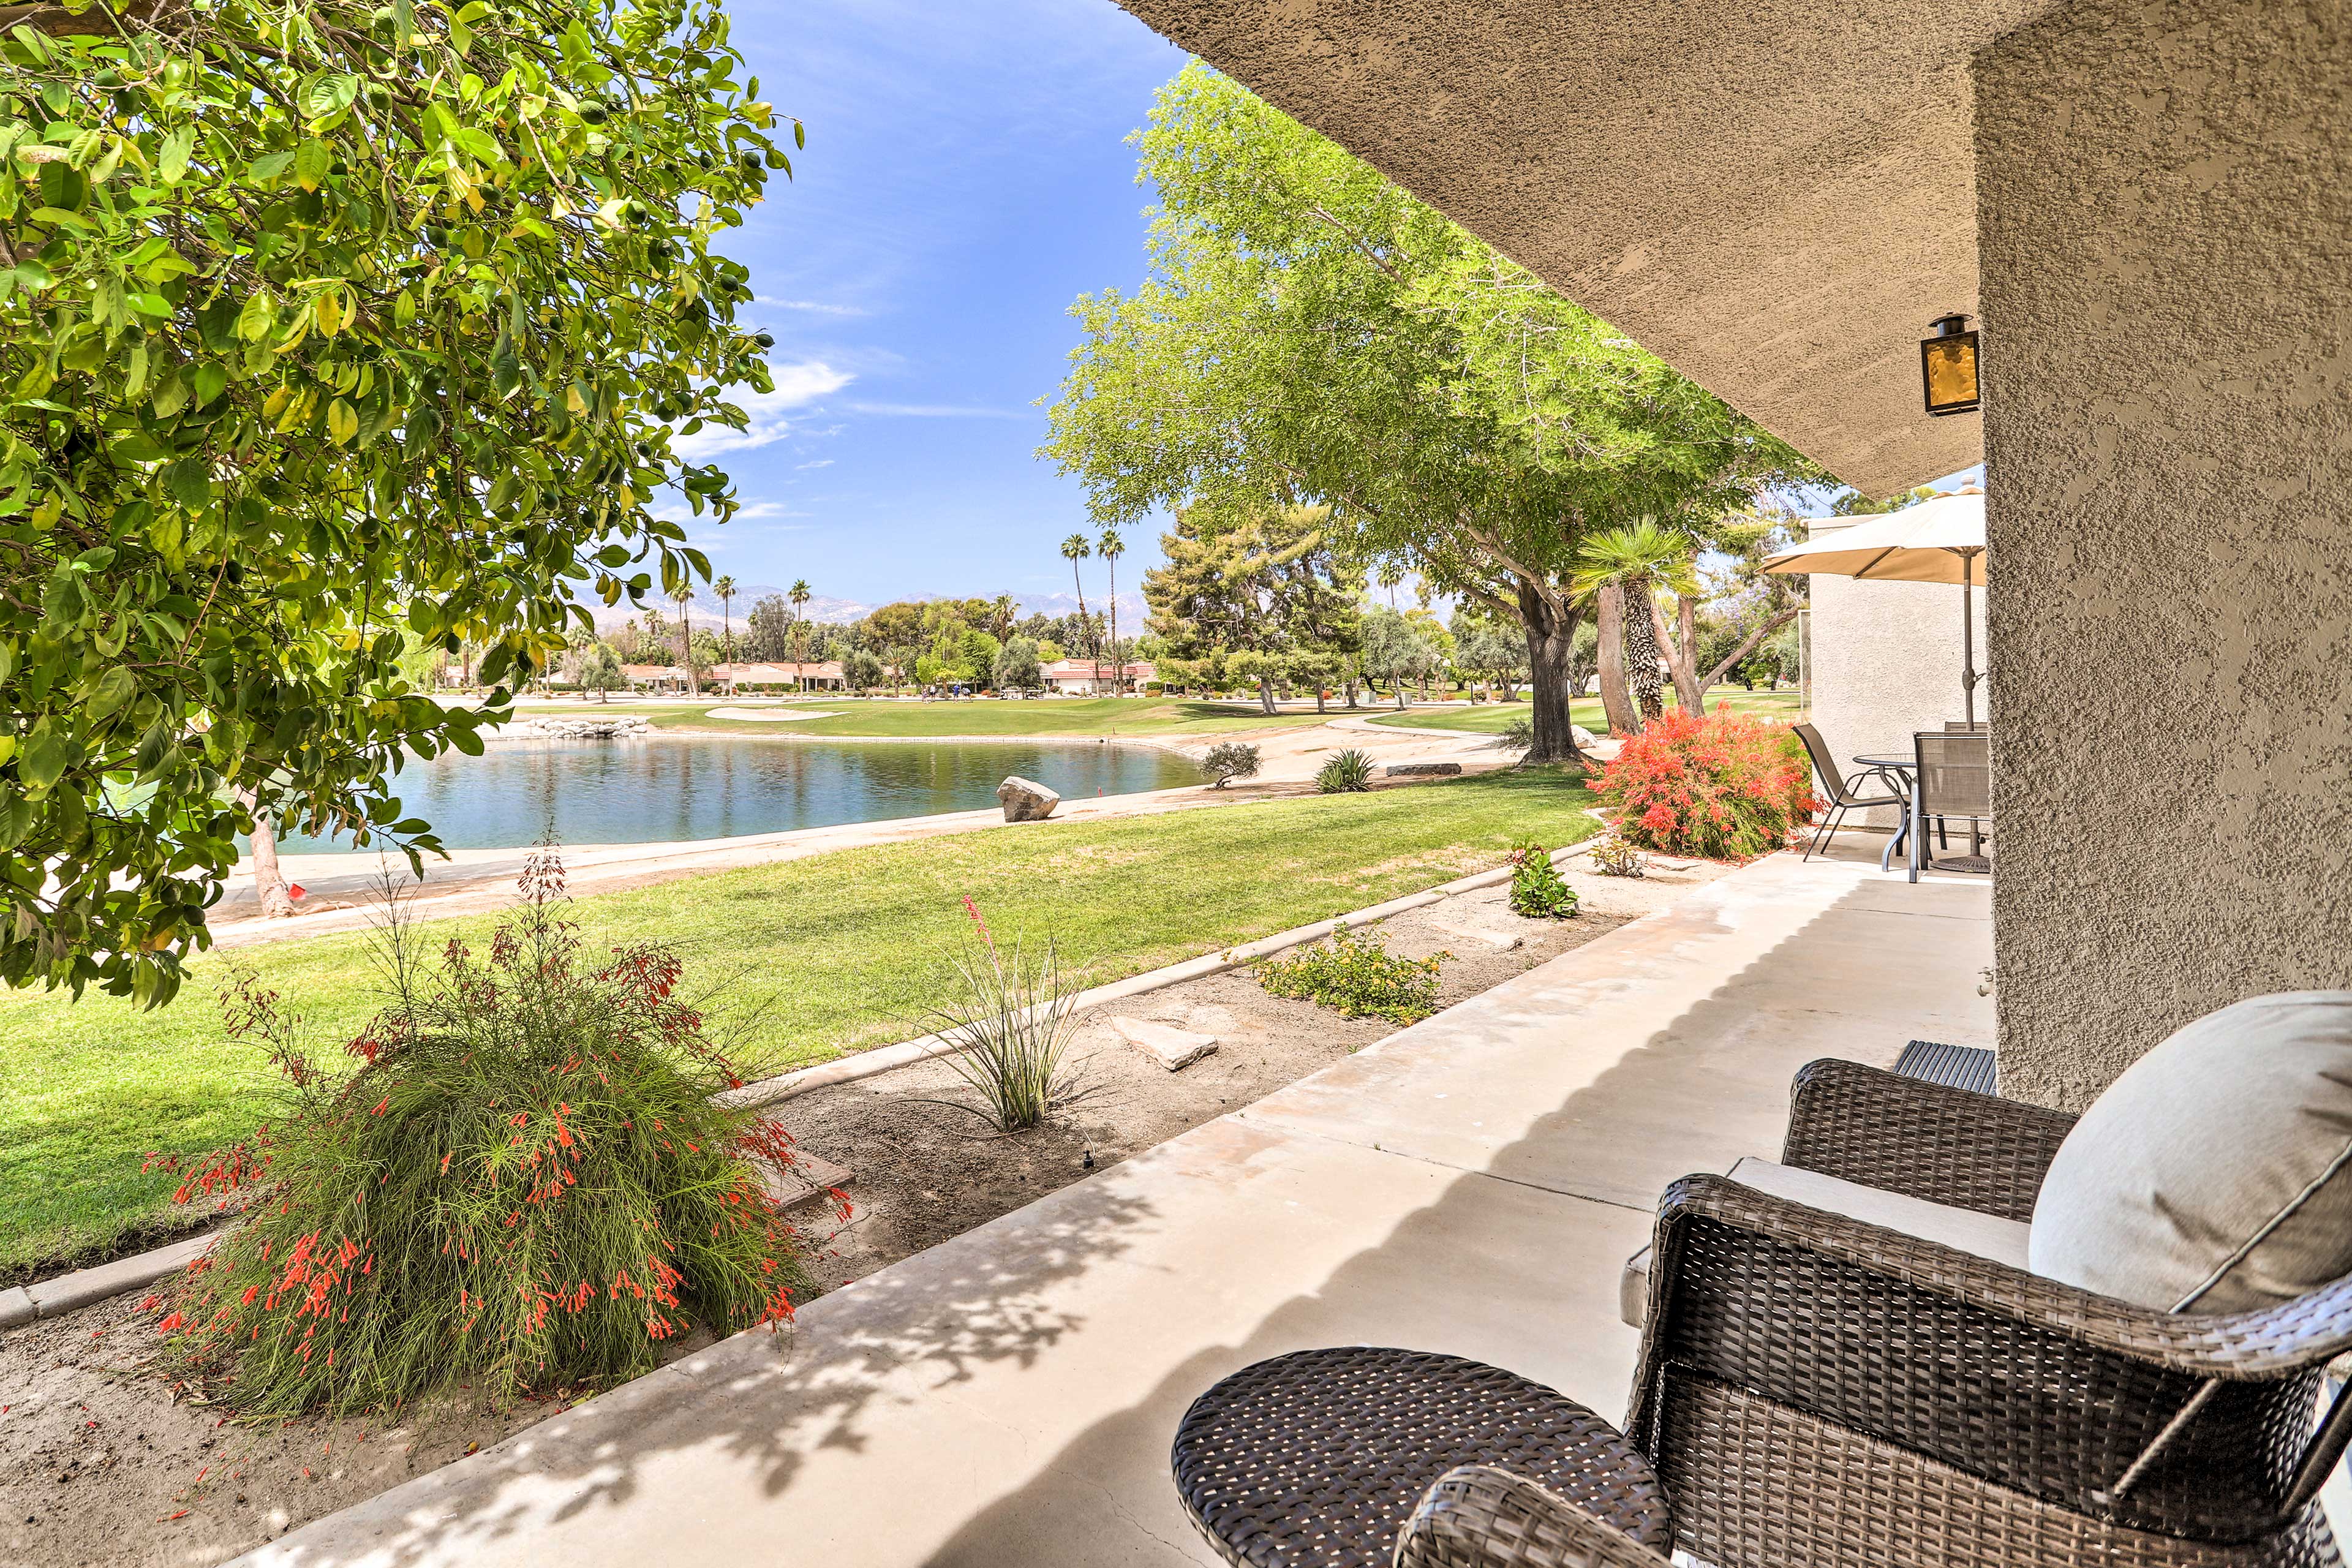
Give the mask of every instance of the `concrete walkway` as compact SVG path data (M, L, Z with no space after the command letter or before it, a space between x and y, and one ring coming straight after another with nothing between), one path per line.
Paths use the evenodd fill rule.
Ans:
M1790 1075L1825 1054L1887 1064L1911 1037L1989 1045L1992 1010L1975 987L1990 952L1989 889L1982 882L1882 878L1863 858L1804 864L1786 854L1762 861L1247 1108L815 1302L791 1336L742 1335L251 1554L266 1564L827 1563L829 1568L1088 1568L1213 1563L1184 1519L1167 1475L1167 1446L1185 1405L1223 1373L1261 1357L1313 1345L1375 1342L1465 1353L1547 1382L1612 1417L1622 1414L1637 1341L1616 1318L1619 1268L1647 1238L1654 1197L1674 1177L1778 1152Z

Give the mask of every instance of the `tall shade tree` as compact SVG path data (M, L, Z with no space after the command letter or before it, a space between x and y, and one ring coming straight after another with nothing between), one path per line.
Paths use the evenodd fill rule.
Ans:
M1116 529L1105 527L1096 545L1097 553L1106 561L1109 595L1108 613L1110 647L1113 663L1113 690L1115 694L1123 691L1126 679L1126 659L1118 635L1118 609L1116 582L1116 559L1125 552L1123 541Z
M1092 556L1092 545L1083 533L1073 532L1061 544L1061 554L1071 563L1082 626L1089 626L1078 563ZM1101 679L1098 661L1094 674L1097 687Z
M696 591L690 582L682 580L670 590L669 598L678 608L677 630L681 665L685 670L688 694L698 694L695 653L691 640L693 633L689 607L696 598Z
M803 667L807 660L805 606L813 595L810 586L804 579L796 579L789 590L789 596L793 611L792 635L797 685L802 689L806 689L806 674Z
M712 592L722 605L722 631L721 647L722 661L732 662L734 658L731 633L731 602L740 591L735 579L730 574L719 576L711 584Z
M1147 281L1137 293L1082 297L1072 309L1085 332L1052 413L1045 454L1085 482L1096 517L1113 523L1199 500L1234 509L1314 501L1329 506L1334 537L1362 560L1410 564L1437 595L1474 600L1517 623L1528 646L1538 763L1576 761L1567 674L1581 606L1568 584L1583 538L1642 514L1729 510L1763 486L1808 473L1797 454L1329 142L1307 131L1208 68L1192 65L1160 91L1139 145L1139 180L1158 191Z
M672 487L723 521L737 506L726 475L681 458L673 439L709 424L743 425L730 388L772 389L761 339L733 327L747 273L709 248L787 161L713 0L235 0L9 6L0 84L0 979L167 999L256 818L436 852L429 824L402 813L394 776L406 756L478 750L508 696L592 619L576 595L636 602L709 570L679 525L650 510ZM478 644L490 704L446 709L399 676L404 632L453 650Z
M1173 529L1160 537L1164 564L1147 573L1142 590L1151 614L1148 626L1165 651L1163 676L1222 688L1232 681L1255 681L1265 713L1275 713L1274 687L1277 680L1313 684L1321 710L1323 684L1360 646L1361 574L1333 554L1325 525L1328 509L1314 506L1263 509L1239 516L1199 504L1180 510Z

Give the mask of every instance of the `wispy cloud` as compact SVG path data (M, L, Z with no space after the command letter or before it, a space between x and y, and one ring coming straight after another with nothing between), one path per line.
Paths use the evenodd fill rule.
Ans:
M850 411L871 416L909 417L956 417L1016 419L1025 419L1033 416L1028 410L998 408L981 406L858 402L846 405Z
M758 501L743 506L735 513L733 521L740 522L793 515L805 515L790 513L782 503L772 501Z
M835 459L828 458L794 465L797 470L816 469L834 465Z
M844 317L864 316L867 313L863 308L808 300L791 300L764 295L755 295L754 303L777 309Z
M724 453L764 447L793 433L789 413L849 384L853 376L821 361L769 365L774 389L771 393L732 396L729 399L745 411L749 424L741 430L710 425L674 441L673 447L680 457L694 462Z

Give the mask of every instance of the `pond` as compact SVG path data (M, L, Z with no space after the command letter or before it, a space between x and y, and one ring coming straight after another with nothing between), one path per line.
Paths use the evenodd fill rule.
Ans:
M394 784L404 815L428 820L449 848L528 846L551 835L572 845L659 842L723 837L995 806L995 787L1010 773L1034 779L1071 799L1147 791L1202 782L1198 766L1171 752L1147 746L1072 742L971 743L789 740L757 737L658 735L618 740L494 740L478 758L451 752L425 763L412 761ZM288 836L280 844L287 854L351 850L352 842Z

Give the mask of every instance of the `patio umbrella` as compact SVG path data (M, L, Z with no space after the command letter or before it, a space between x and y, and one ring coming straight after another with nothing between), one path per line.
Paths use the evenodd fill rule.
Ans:
M1767 560L1765 570L1770 573L1834 574L1866 580L1957 584L1963 588L1963 679L1965 716L1971 724L1975 721L1973 694L1979 677L1973 665L1972 591L1985 583L1985 510L1982 491L1969 489L1942 495L1894 512L1869 517ZM1808 520L1816 526L1842 519Z

